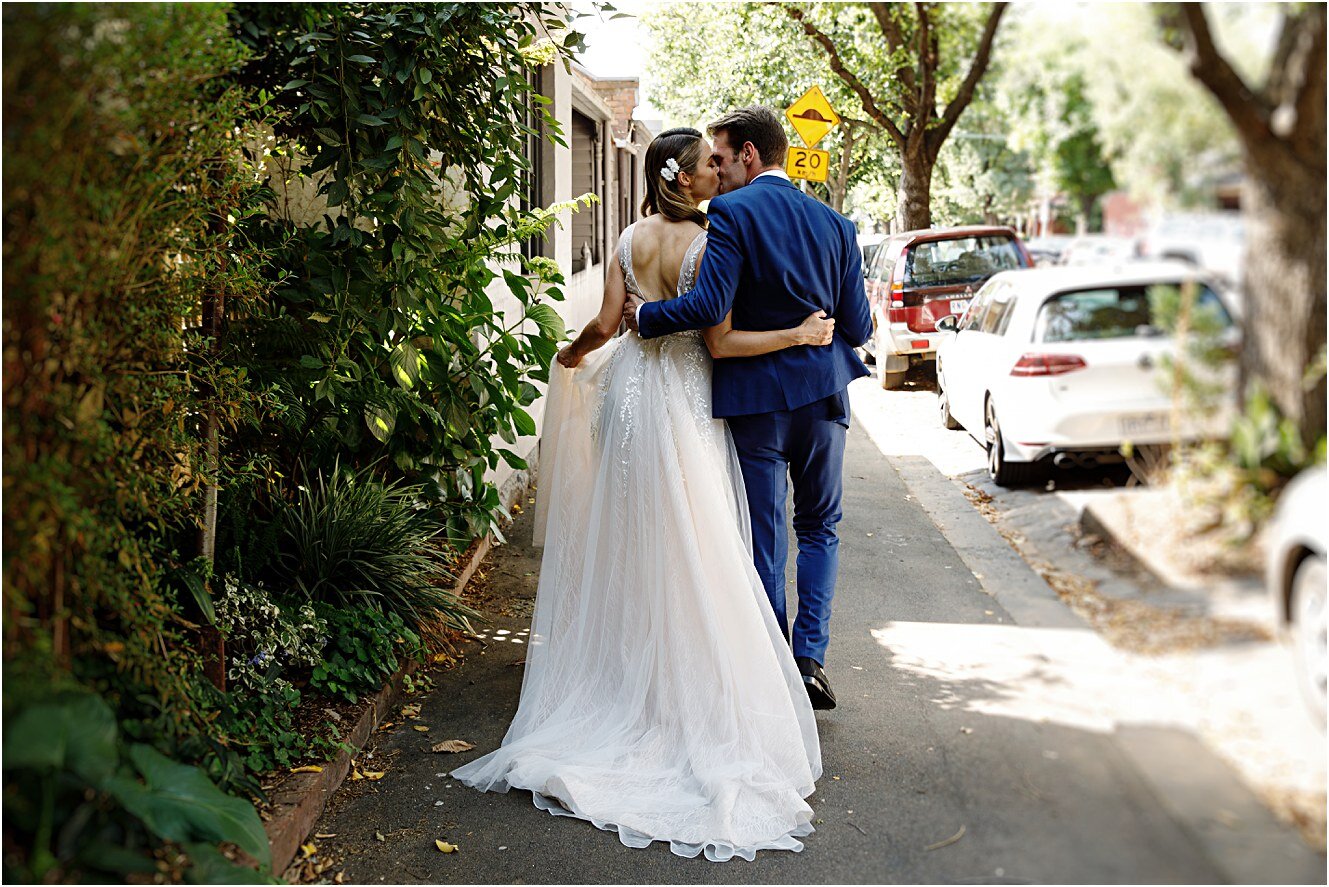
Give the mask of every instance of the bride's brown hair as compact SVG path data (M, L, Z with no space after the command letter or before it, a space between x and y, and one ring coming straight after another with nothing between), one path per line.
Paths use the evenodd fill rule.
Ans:
M690 128L673 128L660 133L648 146L645 159L646 194L641 207L642 216L658 214L675 221L693 221L702 226L706 225L706 217L681 191L676 172L670 181L662 173L670 159L675 160L679 171L693 175L704 156L705 142L700 131Z

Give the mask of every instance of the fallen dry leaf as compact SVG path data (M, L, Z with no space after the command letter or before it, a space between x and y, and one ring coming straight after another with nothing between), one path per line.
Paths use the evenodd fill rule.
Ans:
M377 780L381 779L386 775L386 771L367 771L363 771L363 778L370 780Z
M430 727L425 725L413 725L413 729L418 732L428 732L430 729Z
M300 851L302 858L306 859L314 855L317 851L317 847L313 842L300 845Z
M421 709L421 704L414 704L410 705L402 706L401 713L403 717L414 718L418 717Z
M299 767L292 768L290 772L293 773L320 773L324 770L321 766L315 765L307 765Z
M963 837L966 831L966 827L962 824L957 833L949 838L926 847L925 850L930 851L942 848L958 841Z
M385 836L380 832L375 831L375 839L380 842L385 842Z
M458 739L452 739L437 743L431 747L431 751L437 753L454 753L471 750L475 748L474 744Z
M436 839L435 843L438 850L444 853L453 853L459 848L455 845Z
M365 778L363 773L358 769L353 769L350 777L351 781L356 781L361 780Z
M313 836L317 839L324 839L333 837L337 836L337 833L317 833Z

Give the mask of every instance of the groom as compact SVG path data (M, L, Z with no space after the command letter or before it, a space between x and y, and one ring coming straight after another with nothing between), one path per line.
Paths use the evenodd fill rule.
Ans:
M623 310L626 324L647 338L717 325L732 311L734 329L771 330L797 326L809 313L820 309L836 320L835 337L829 346L798 346L755 357L716 360L713 370L713 416L728 420L740 460L750 509L755 563L781 629L789 636L785 589L788 536L784 514L790 478L793 482L794 530L797 537L797 613L792 632L792 650L814 709L833 709L837 701L823 669L838 563L836 526L841 517L842 465L849 418L848 383L869 373L854 352L872 333L854 224L825 205L801 192L783 171L788 145L782 121L770 107L754 106L733 111L710 125L722 193L709 203L707 249L696 288L677 299L645 303L630 297Z

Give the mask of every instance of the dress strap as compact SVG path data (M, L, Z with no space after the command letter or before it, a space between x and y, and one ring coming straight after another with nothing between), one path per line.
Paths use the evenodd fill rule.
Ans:
M635 222L626 227L621 238L619 248L619 262L625 277L626 287L629 292L639 296L643 295L633 269L632 242L635 226Z
M707 234L706 230L702 230L696 236L687 249L681 267L677 288L677 295L682 295L690 290L695 286L697 265L699 256L706 242Z

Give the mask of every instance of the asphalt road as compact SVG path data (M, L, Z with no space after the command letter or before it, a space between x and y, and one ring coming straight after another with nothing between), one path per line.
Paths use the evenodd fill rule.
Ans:
M436 689L421 699L424 735L403 724L379 734L366 768L388 771L382 780L346 783L317 826L319 852L338 860L347 882L564 883L1213 883L1234 879L1210 851L1211 847L1139 762L1151 747L1160 749L1156 770L1198 760L1197 773L1217 773L1200 745L1163 734L1127 743L1107 725L1077 722L1029 698L1030 684L1054 692L1062 681L1048 643L1067 628L1022 626L983 587L862 430L854 427L848 444L840 579L827 666L841 705L819 715L825 773L812 800L817 828L801 854L762 852L755 861L718 864L675 857L661 844L634 851L588 823L540 812L526 793L482 794L455 783L444 773L498 745L517 704L525 646L521 644L536 586L539 553L529 548L530 517L518 518L490 573L486 645L471 643L466 664L438 676ZM473 742L476 750L456 755L428 753L429 744L450 737ZM1192 805L1207 803L1208 782L1190 786ZM439 853L436 838L459 845L456 853Z

